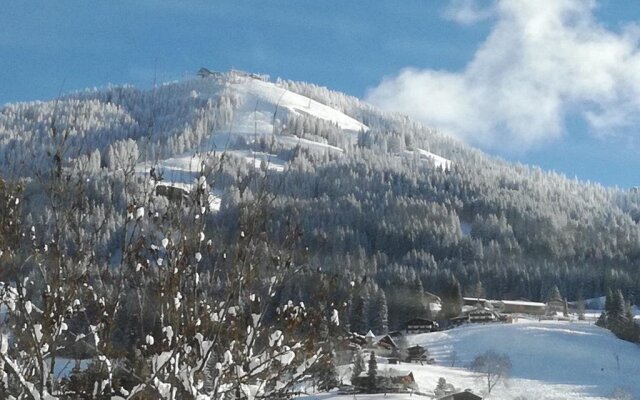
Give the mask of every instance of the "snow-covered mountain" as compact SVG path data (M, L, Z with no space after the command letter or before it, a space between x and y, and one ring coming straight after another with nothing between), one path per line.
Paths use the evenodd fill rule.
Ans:
M81 91L53 101L11 104L0 111L0 170L3 178L36 181L50 171L58 158L68 169L86 175L92 201L101 207L125 207L130 199L123 191L123 174L132 170L148 193L153 185L170 186L184 193L206 180L210 207L215 210L232 209L259 190L256 175L262 173L267 190L279 198L278 206L300 209L299 222L307 233L304 240L320 264L331 258L331 265L351 264L354 273L375 275L377 282L405 286L419 277L427 290L438 292L455 280L467 291L480 281L492 297L543 299L551 281L572 301L581 287L585 297L601 296L605 285L626 288L625 296L640 291L637 267L640 257L640 194L573 180L533 167L506 163L400 115L384 112L355 98L307 83L276 80L253 74L235 71L206 74L145 90L127 86ZM99 251L110 255L121 214L107 212L111 220ZM118 184L103 185L113 178Z
M358 143L359 136L368 132L369 128L365 124L337 109L289 89L282 81L272 82L263 76L236 71L225 73L211 73L190 81L166 84L157 90L163 94L174 92L176 97L184 96L198 104L217 104L228 116L201 138L199 144L183 151L172 152L166 157L157 157L153 161L143 160L135 167L141 176L147 175L151 166L164 178L162 184L188 190L194 183L204 160L214 152L245 160L248 164L258 168L262 167L275 172L283 172L288 165L288 161L269 151L275 149L300 149L321 155L328 153L336 155L352 150ZM453 162L443 157L419 148L397 152L402 157L418 157L441 169L450 169ZM258 143L262 143L263 152L255 149ZM219 208L219 198L215 194L216 202Z
M357 144L359 134L365 133L370 130L366 125L341 111L303 95L293 92L283 85L269 81L266 77L232 70L229 74L215 73L204 76L200 82L189 82L196 87L190 93L191 97L208 101L214 101L228 94L233 96L236 105L233 111L233 117L225 124L212 131L205 149L216 150L245 160L251 165L258 167L264 164L268 170L283 172L289 162L267 151L257 151L246 148L260 141L270 143L269 147L300 148L319 154L328 153L341 154ZM165 181L174 183L178 186L193 182L194 178L189 172L195 173L201 160L202 145L200 147L168 159L158 161L158 169L164 172ZM451 167L451 161L422 149L405 150L402 156L415 154L440 168L447 169ZM337 142L330 144L327 137L317 133L317 128L307 122L315 120L332 125L333 135L343 135ZM293 119L297 119L293 124L286 124Z

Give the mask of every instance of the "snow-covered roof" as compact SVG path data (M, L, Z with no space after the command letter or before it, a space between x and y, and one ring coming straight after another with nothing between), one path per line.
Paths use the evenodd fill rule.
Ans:
M471 301L484 302L488 301L488 300L484 298L474 297L463 297L463 300L466 301Z
M375 336L371 330L369 330L365 337L368 338L375 338Z
M545 303L539 302L524 301L510 300L500 300L496 302L502 303L506 305L513 305L532 306L536 306L545 307L546 305Z

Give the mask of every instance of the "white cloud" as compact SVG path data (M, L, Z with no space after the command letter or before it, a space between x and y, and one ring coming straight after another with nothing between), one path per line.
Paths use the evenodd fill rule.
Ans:
M550 141L564 134L567 115L574 113L581 115L596 136L625 132L640 122L640 28L628 25L620 34L606 29L594 17L595 2L588 0L556 0L542 3L528 0L498 0L493 7L496 22L487 38L478 48L473 58L461 72L405 69L396 76L387 78L367 93L367 100L384 108L405 113L441 130L473 143L488 147L521 150ZM474 6L463 0L456 6L474 10Z
M462 24L471 24L490 18L494 13L493 5L485 6L487 5L482 6L474 0L450 0L449 5L445 8L443 15L445 18Z

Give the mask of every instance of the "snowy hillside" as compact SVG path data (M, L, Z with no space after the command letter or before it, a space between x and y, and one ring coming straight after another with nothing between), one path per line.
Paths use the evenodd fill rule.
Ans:
M399 365L379 364L380 369L392 368L401 371L412 372L421 392L432 394L439 378L443 377L458 389L470 389L479 394L484 388L484 382L476 374L465 369L475 356L490 349L507 354L511 360L513 367L511 378L504 384L499 384L486 399L509 400L517 398L530 399L598 399L609 398L614 391L624 391L640 399L640 346L618 339L606 330L586 323L524 320L514 324L467 325L447 331L408 336L408 345L418 344L427 347L436 364L423 366L403 363ZM352 396L325 395L316 397L311 396L306 399L329 399L352 398ZM382 399L383 395L358 395L359 399ZM387 399L403 399L416 398L408 395L388 395Z
M369 127L342 112L303 95L294 92L258 76L233 71L228 74L215 73L198 80L190 81L176 85L191 89L189 96L199 100L214 101L228 95L234 99L233 115L228 122L217 127L200 147L171 158L158 160L156 167L163 175L164 184L186 189L190 188L197 176L201 163L212 151L223 152L228 155L246 160L248 164L258 168L264 165L267 169L276 172L283 172L288 162L267 151L255 151L247 148L260 142L267 143L271 148L275 146L292 149L298 147L317 154L329 153L338 154L343 153L346 149L330 143L324 138L306 130L310 127L304 120L317 119L332 125L342 133L343 137L340 142L345 147L353 147L357 142L359 134L369 131ZM415 154L438 168L448 169L452 166L450 160L422 149L416 149L415 152L406 151L407 156ZM145 174L148 170L149 162L137 167L140 174ZM300 118L304 121L291 127L286 124L296 118Z
M115 208L106 210L109 222L100 243L100 254L111 254L124 218L118 208L126 207L130 193L138 203L152 191L149 184L132 187L145 181L172 187L171 195L182 196L191 189L206 164L211 209L219 211L250 198L264 188L279 200L277 207L300 209L299 220L315 263L329 266L351 265L347 271L376 277L371 281L392 298L420 278L425 290L438 294L455 280L467 292L480 281L490 297L544 299L549 282L554 282L571 303L581 287L585 297L602 296L604 286L629 288L627 297L640 290L636 278L640 239L640 227L634 218L640 208L640 195L569 179L531 167L510 164L491 157L401 115L383 112L353 97L308 83L281 80L269 81L265 77L234 71L166 83L152 89L118 86L69 94L55 101L9 104L0 111L0 175L7 180L31 179L48 173L60 149L65 168L88 177L90 200L102 206L107 198ZM389 315L398 316L403 300L397 295L389 301ZM123 176L122 171L135 171L139 180ZM33 209L39 209L39 199L33 197ZM234 220L219 214L217 222ZM391 325L398 325L402 319L394 316ZM103 184L117 178L117 185ZM45 222L46 214L34 219ZM277 220L272 227L284 226Z
M511 388L504 388L499 392L515 395L514 390L527 388L515 382L528 379L532 388L542 385L566 385L563 391L577 391L574 395L565 394L555 397L550 394L545 398L577 398L607 396L617 388L624 388L640 398L640 382L637 378L640 374L640 346L620 340L607 330L586 323L524 321L514 324L484 325L471 325L456 329L432 334L417 335L411 338L411 342L427 346L439 365L451 365L455 356L457 365L465 366L478 354L491 349L505 353L510 356L513 366ZM523 396L528 393L522 390Z
M317 118L332 124L342 130L350 143L356 143L358 132L365 132L370 128L339 111L306 97L293 92L261 78L234 71L228 74L213 74L202 79L186 82L176 86L185 86L192 89L188 96L203 101L218 101L226 95L234 99L233 115L227 123L219 125L199 147L173 157L158 160L154 167L163 175L164 184L188 190L193 184L205 159L211 156L213 151L242 159L255 168L263 166L275 172L283 172L288 161L279 159L277 155L245 148L247 144L251 145L260 140L267 143L277 143L284 147L294 148L299 146L313 152L344 152L342 148L328 144L325 140L313 140L302 138L287 132L286 123L292 115ZM145 162L137 166L138 174L143 175L149 171L149 163ZM171 83L163 89L173 87Z
M343 130L352 133L369 130L367 126L335 109L311 99L278 86L274 83L251 77L237 74L232 75L228 85L230 89L244 98L244 106L236 110L237 120L234 124L239 132L253 133L257 125L259 133L273 133L272 121L274 116L281 117L283 110L301 115L308 115L335 123Z

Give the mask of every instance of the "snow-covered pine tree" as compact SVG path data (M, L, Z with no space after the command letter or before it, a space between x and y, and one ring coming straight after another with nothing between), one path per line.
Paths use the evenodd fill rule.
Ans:
M369 303L371 302L369 291L366 285L363 285L360 289L354 296L353 305L351 309L351 314L350 327L352 332L364 334L369 330Z
M366 370L366 365L364 360L360 351L354 351L353 353L352 364L352 374L351 376L352 380L357 377L361 375L360 374Z
M377 368L377 361L376 356L374 351L371 351L368 363L367 375L369 380L369 393L375 393L377 389L377 377L378 373Z
M371 327L373 332L378 335L385 334L388 332L388 309L387 305L386 296L383 289L381 289L377 292L374 304L375 305L372 309L373 317L373 322Z
M445 288L441 297L442 301L442 307L441 314L443 318L448 318L455 317L460 315L462 309L463 301L460 284L456 278L452 277Z
M339 385L337 368L335 362L335 353L329 344L325 344L322 348L322 352L316 368L312 371L314 374L318 382L318 389L322 391L328 391L338 386Z

